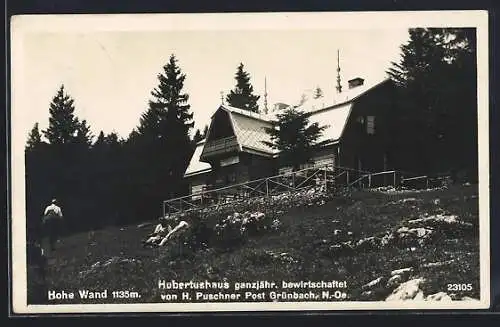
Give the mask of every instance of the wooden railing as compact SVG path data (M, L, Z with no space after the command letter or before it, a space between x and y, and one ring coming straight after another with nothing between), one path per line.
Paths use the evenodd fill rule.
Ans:
M191 210L232 203L256 197L269 197L281 194L285 192L295 191L318 187L324 192L328 192L337 186L345 185L349 180L349 174L360 174L365 172L357 171L348 168L336 167L332 164L327 164L319 166L307 168L282 174L223 187L195 192L189 195L163 201L163 215L164 217L173 213L183 212Z
M211 141L207 141L204 146L203 151L201 157L202 158L216 154L221 154L234 151L238 149L238 144L235 136L227 137Z
M440 185L445 182L445 178L431 178L427 176L414 176L394 170L375 172L362 171L344 167L335 166L331 163L319 166L307 168L278 175L213 189L204 190L180 197L163 201L163 217L176 213L245 201L252 198L261 197L270 197L288 192L320 187L320 192L335 192L339 188L374 188L383 186L404 187L410 186L412 182L419 181L419 185L412 185L418 188L428 188L432 186Z

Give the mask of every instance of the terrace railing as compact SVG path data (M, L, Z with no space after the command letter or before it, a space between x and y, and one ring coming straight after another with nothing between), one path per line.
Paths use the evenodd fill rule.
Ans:
M394 170L378 172L371 172L336 166L332 164L326 164L321 166L312 167L242 183L223 187L195 192L189 195L163 201L163 218L171 214L235 203L258 197L272 197L283 193L304 190L316 187L321 192L334 192L338 187L372 188L384 186L398 186L422 188L427 188L431 186L442 185L447 177L433 178L426 176L409 177L409 174Z
M369 173L364 171L358 171L353 169L342 167L338 167L331 164L327 164L319 166L306 168L282 174L223 187L195 192L189 195L163 201L163 217L175 213L181 212L244 201L250 198L261 197L270 197L281 194L285 192L304 190L316 187L323 192L332 191L335 187L348 185L350 180L355 176Z

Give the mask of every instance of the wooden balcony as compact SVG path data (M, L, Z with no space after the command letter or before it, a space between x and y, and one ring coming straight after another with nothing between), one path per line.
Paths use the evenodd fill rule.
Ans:
M210 157L217 156L238 151L239 147L235 136L228 137L219 139L212 141L206 142L204 146L202 154L200 160L204 160Z

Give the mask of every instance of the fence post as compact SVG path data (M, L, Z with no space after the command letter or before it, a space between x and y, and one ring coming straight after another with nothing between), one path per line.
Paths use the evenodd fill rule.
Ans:
M296 172L292 170L292 188L295 189L295 174Z
M393 186L396 187L396 173L394 170L393 175Z
M269 184L268 181L269 181L266 177L266 196L269 197Z
M371 188L371 182L372 176L370 173L368 176L368 188Z
M346 170L346 176L347 182L347 186L349 186L349 170Z

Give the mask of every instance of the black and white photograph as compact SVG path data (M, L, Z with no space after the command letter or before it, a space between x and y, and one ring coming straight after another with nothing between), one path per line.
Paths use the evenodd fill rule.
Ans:
M62 15L13 16L11 23L11 123L12 217L11 229L13 302L16 313L152 312L440 309L479 309L490 307L489 257L488 38L488 13L480 11L445 11L437 12L273 13Z

